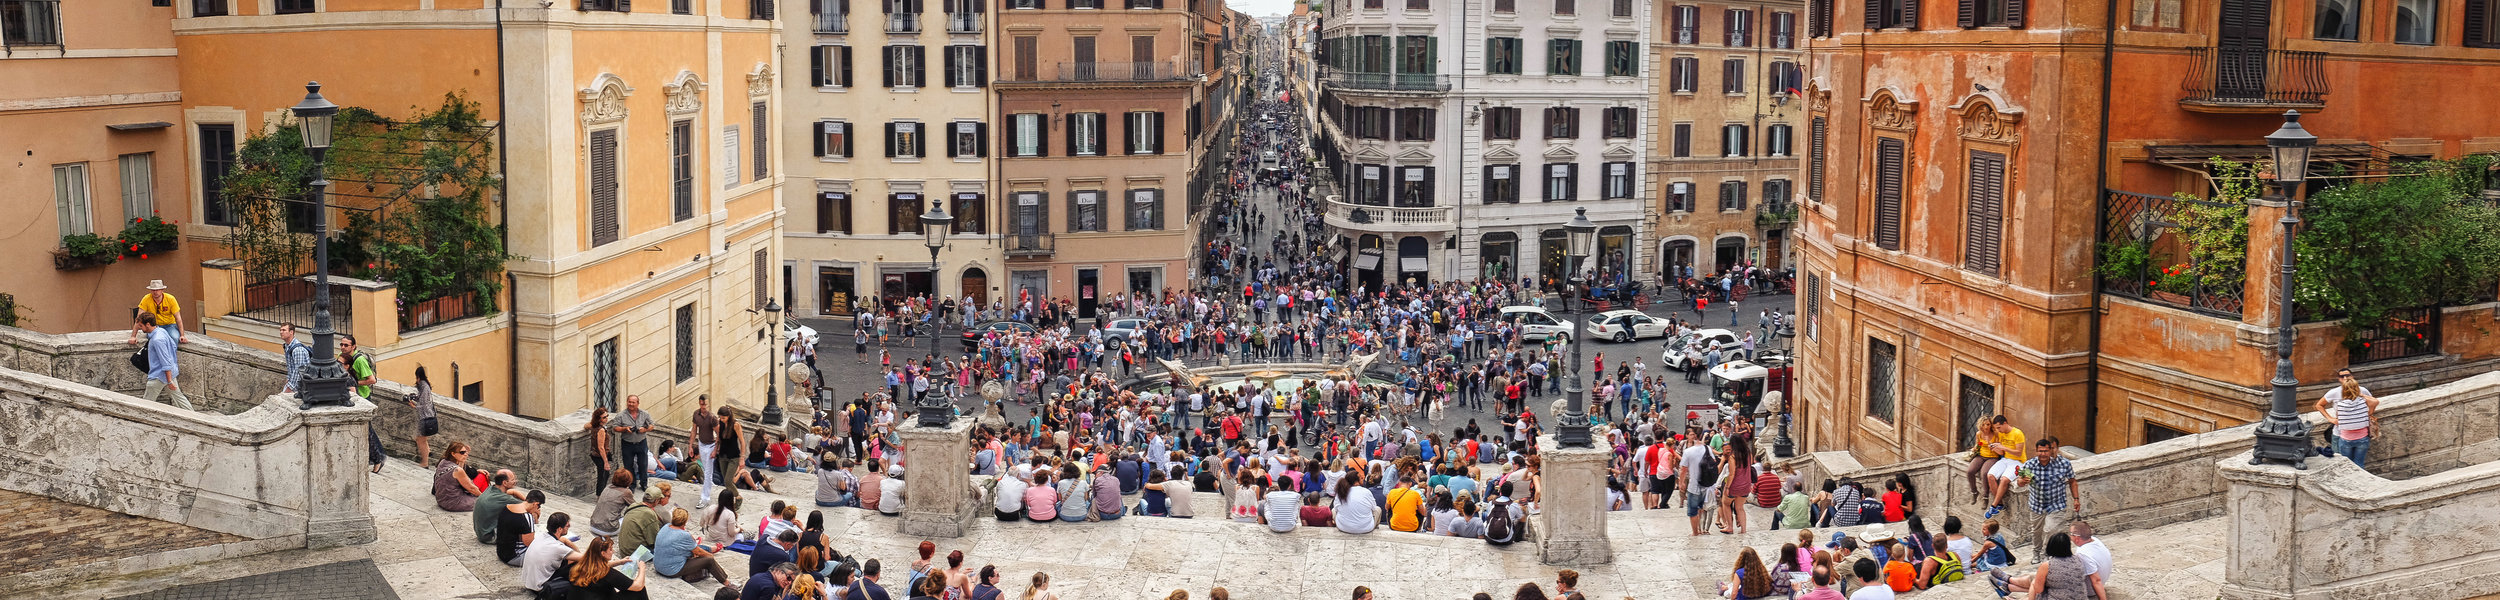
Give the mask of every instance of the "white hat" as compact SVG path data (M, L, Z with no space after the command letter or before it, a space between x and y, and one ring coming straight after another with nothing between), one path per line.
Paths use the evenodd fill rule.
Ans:
M1862 542L1870 543L1890 541L1894 538L1893 533L1886 529L1880 525L1868 525L1863 533L1859 536Z
M164 290L168 287L160 280L151 280L146 289L151 290Z

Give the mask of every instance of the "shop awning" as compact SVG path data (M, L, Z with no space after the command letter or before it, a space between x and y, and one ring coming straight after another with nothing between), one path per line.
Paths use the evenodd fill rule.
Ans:
M1424 272L1428 270L1427 259L1423 257L1401 257L1401 272Z
M1370 270L1377 269L1380 265L1382 256L1378 250L1365 250L1357 254L1354 264L1354 270Z

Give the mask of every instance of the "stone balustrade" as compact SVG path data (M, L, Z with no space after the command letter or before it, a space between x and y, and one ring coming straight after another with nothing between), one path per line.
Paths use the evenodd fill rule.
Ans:
M2400 481L2387 480L2341 459L2312 459L2305 471L2277 465L2252 466L2246 451L2219 462L2231 515L2225 547L2230 550L2221 597L2230 600L2284 599L2477 598L2500 593L2500 527L2487 517L2500 511L2500 462L2488 462ZM2486 412L2481 425L2488 427L2495 414Z

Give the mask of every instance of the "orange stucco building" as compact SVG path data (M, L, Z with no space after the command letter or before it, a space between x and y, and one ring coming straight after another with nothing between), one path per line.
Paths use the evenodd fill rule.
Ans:
M175 130L187 138L185 164L222 167L242 141L282 121L312 79L332 101L396 118L439 105L447 92L475 101L492 124L504 188L492 198L512 259L500 311L402 331L387 319L358 318L348 327L378 359L383 378L406 381L418 365L431 365L437 391L524 416L551 417L637 393L662 422L683 425L698 393L751 411L764 406L780 316L761 310L777 286L780 152L770 133L779 129L775 5L771 0L574 0L510 5L472 0L196 0L172 8L170 37L183 82ZM228 309L205 317L218 336L274 348L274 326L249 282L211 265L207 303ZM184 225L193 245L225 240L235 222L208 169L194 169L176 196L204 218ZM393 310L388 284L360 284L342 302L363 315Z
M0 148L10 157L0 190L12 217L0 251L14 260L0 261L0 293L12 297L18 326L53 333L130 328L135 304L152 280L162 280L180 301L196 298L200 288L194 266L203 254L201 244L182 244L178 250L134 253L108 265L53 257L67 237L86 233L112 239L135 219L155 215L171 222L192 222L192 208L179 200L187 171L181 131L179 78L170 28L175 9L137 4L82 2L21 2L0 14L0 77L13 83L0 87ZM199 313L185 306L184 329L199 331Z
M2186 294L2154 293L2137 278L2101 278L2094 268L2099 243L2136 241L2176 249L2165 215L2179 193L2210 195L2207 158L2262 159L2263 139L2292 108L2322 141L2313 173L2373 173L2405 158L2500 152L2500 99L2467 82L2500 80L2491 0L2436 3L2411 0L2120 0L2036 5L2020 0L1968 0L1958 3L1810 0L1800 259L1798 433L1808 450L1848 449L1881 463L1966 449L1975 419L2000 412L2035 438L2053 434L2065 444L2102 451L2250 422L2263 416L2271 370L2280 202L2253 202L2245 285ZM2500 364L2500 348L2479 331L2490 327L2494 304L2424 308L2425 340L2401 351L2346 351L2340 322L2301 324L2295 362L2304 398L2314 398L2348 362L2367 383L2390 388L2453 378Z

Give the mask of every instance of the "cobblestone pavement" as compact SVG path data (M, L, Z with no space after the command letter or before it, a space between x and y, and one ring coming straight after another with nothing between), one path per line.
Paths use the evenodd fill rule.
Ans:
M14 522L0 531L0 565L0 573L29 573L111 558L152 554L242 541L246 538L160 520L133 516L20 492L0 490L0 514L23 516L42 515L43 518Z
M394 600L400 599L373 560L361 559L208 582L180 585L149 592L120 597L112 600L318 600L339 599Z

